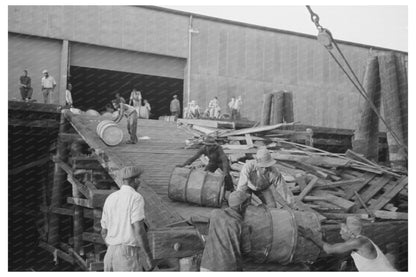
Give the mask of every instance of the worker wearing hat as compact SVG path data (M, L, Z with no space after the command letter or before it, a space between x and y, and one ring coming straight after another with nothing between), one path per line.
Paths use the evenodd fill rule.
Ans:
M170 109L171 115L176 117L177 118L180 114L180 101L176 98L178 98L176 94L172 96L174 97L173 98L170 103Z
M146 270L150 270L154 267L144 224L145 214L143 197L136 191L140 184L139 178L143 170L133 165L120 169L118 179L122 184L119 190L109 195L105 201L101 221L102 230L101 234L108 248L104 260L104 271L142 271L142 266Z
M49 96L53 93L56 86L56 82L54 78L53 77L49 75L48 71L46 69L42 71L43 75L44 75L41 80L41 84L42 92L44 100L44 103L50 103L50 101Z
M121 102L117 102L117 100L112 100L113 107L118 111L117 119L116 117L113 122L119 123L122 119L124 115L127 119L127 129L130 136L130 139L125 143L130 144L135 144L138 142L137 133L137 126L138 116L137 111L134 107Z
M244 254L249 254L251 249L248 226L243 223L243 216L250 201L250 196L244 192L240 191L235 191L230 194L228 201L229 208L223 209L216 209L211 212L208 238L204 250L202 258L200 271L242 271L242 258Z
M233 191L234 187L230 173L229 175L230 169L229 161L222 148L216 141L214 137L209 136L204 139L203 144L204 145L197 153L182 164L178 165L179 167L183 167L191 164L197 159L201 156L204 155L208 157L209 161L204 170L211 172L215 172L219 167L224 175L224 179L225 189L228 191Z
M311 230L298 226L298 230L300 235L313 242L328 254L343 254L350 253L353 260L358 271L397 271L390 263L387 258L376 244L372 240L365 236L361 235L362 227L362 222L357 216L348 216L345 223L340 224L340 234L344 242L340 243L330 244L322 240L321 236L317 235Z
M243 191L249 193L254 193L263 203L269 207L295 207L294 198L292 193L288 188L282 176L276 167L274 166L276 162L271 156L267 148L263 147L257 150L256 159L246 161L246 162L241 171L237 187L237 190Z

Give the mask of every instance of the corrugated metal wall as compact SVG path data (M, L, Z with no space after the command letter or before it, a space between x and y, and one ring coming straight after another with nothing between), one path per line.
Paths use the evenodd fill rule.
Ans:
M180 57L186 58L187 54L187 31L188 21L187 17L143 8L127 6L9 6L9 20L8 31L13 32L68 40L130 50Z
M241 26L234 26L226 23L214 22L204 19L195 18L192 27L200 32L193 35L191 75L191 98L197 100L201 106L206 107L211 97L218 96L224 110L231 97L241 95L244 102L242 109L242 114L252 120L259 120L263 93L271 93L273 89L294 91L294 104L295 120L307 124L330 127L347 128L354 128L360 113L361 97L323 47L315 40L303 37L264 30L259 30ZM369 50L364 48L345 45L340 46L358 76L362 80Z
M197 100L201 107L206 107L211 97L218 96L224 110L231 96L243 96L242 115L252 120L260 120L262 95L276 89L283 89L293 91L295 120L307 124L329 127L346 128L355 128L359 118L362 99L326 51L315 39L276 31L195 16L192 27L200 32L192 35L191 99ZM188 43L188 25L189 17L185 14L179 14L142 7L116 6L9 6L9 31L14 32L70 40L70 44L74 42L79 42L140 52L151 53L187 59ZM369 47L339 44L360 79L363 78ZM107 65L115 70L126 65L118 63L128 63L121 52L115 54ZM85 56L83 51L73 56ZM398 53L406 58L408 54ZM185 73L185 83L188 81Z
M54 77L57 83L57 88L59 88L60 68L60 60L62 41L49 39L10 34L9 32L8 41L8 99L21 99L19 88L19 79L23 74L23 70L27 69L31 78L33 90L33 94L32 98L42 102L43 98L41 91L41 78L43 77L42 70L47 69L50 75ZM58 95L53 95L54 99L58 99Z

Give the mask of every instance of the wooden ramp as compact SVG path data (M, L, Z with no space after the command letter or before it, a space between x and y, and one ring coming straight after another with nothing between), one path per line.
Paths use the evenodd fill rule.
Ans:
M169 122L158 120L138 120L138 129L137 134L140 141L136 144L128 144L124 143L130 138L127 131L127 122L124 118L119 124L124 133L124 138L122 143L116 147L107 146L96 133L96 126L105 118L93 116L80 115L76 115L66 110L65 116L74 128L89 146L94 149L100 163L108 172L119 186L121 184L117 178L117 171L125 166L134 165L138 166L144 170L142 177L144 184L138 189L146 201L146 212L150 227L157 228L167 226L172 226L190 218L192 215L199 215L208 216L212 208L201 207L173 201L168 198L168 184L170 175L176 164L181 164L196 152L196 149L184 149L185 141L193 136L177 126L175 122Z

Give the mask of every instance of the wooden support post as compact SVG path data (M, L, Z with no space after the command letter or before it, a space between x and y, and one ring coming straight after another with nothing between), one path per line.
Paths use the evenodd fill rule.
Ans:
M94 216L94 220L93 227L94 233L101 236L101 222L100 224L102 211L101 209L94 209L93 212ZM101 254L105 250L105 246L99 243L94 243L94 250L95 258L96 262L102 261L100 256Z
M60 68L60 73L59 84L58 95L54 96L54 103L60 104L61 105L65 105L65 95L67 84L68 71L69 51L69 44L68 40L63 40L62 43L61 55Z
M391 53L385 55L379 56L380 75L381 83L381 89L384 111L384 118L391 129L396 135L400 143L404 143L403 126L402 116L399 93L399 89L395 61L395 56ZM397 142L390 132L387 132L387 139L389 147L389 159L392 167L399 170L406 169L406 149Z
M376 114L372 109L370 105L367 101L364 101L361 116L361 120L357 129L355 132L355 136L353 142L353 150L362 154L367 158L374 161L378 161L378 126L379 120ZM368 58L363 85L368 95L369 100L379 109L380 107L380 81L378 61L376 56Z
M404 141L407 146L408 144L408 84L407 61L407 55L400 54L396 53L396 67L398 80L399 90L399 98L400 102L402 119L404 136Z
M273 95L272 102L271 115L270 124L274 124L283 123L283 118L284 98L284 93L281 91L272 93Z
M284 96L284 100L283 117L285 122L292 122L296 121L294 119L293 100L293 93L288 91L285 91L283 92Z
M74 205L73 227L74 243L74 249L73 250L78 254L84 253L82 248L83 246L82 234L84 229L83 214L83 207L76 205ZM81 193L77 186L73 183L72 184L72 194L74 198L78 198L81 197Z
M62 198L62 193L63 185L66 179L66 174L56 162L54 169L54 178L52 190L51 203L51 209L56 208L61 206ZM57 214L51 214L49 221L49 230L48 243L53 246L56 246L59 242L59 226L60 216ZM57 147L57 156L60 160L65 161L67 160L67 144L58 138ZM61 113L60 124L60 133L64 133L68 128L68 124L63 113Z
M263 103L261 119L260 125L263 126L270 125L270 115L271 111L272 97L273 95L269 93L270 94L264 94L263 97Z

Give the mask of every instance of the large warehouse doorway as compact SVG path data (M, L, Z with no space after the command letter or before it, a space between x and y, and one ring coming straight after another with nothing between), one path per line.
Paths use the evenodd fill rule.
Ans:
M147 99L151 106L151 118L156 119L160 116L169 114L169 108L173 95L177 95L182 104L183 79L172 78L133 73L109 70L75 66L71 66L70 71L70 81L73 87L72 91L72 95L75 107L84 110L93 109L100 112L105 110L105 106L110 103L112 99L115 99L115 94L118 93L128 102L132 88L136 86L141 91L143 99Z

